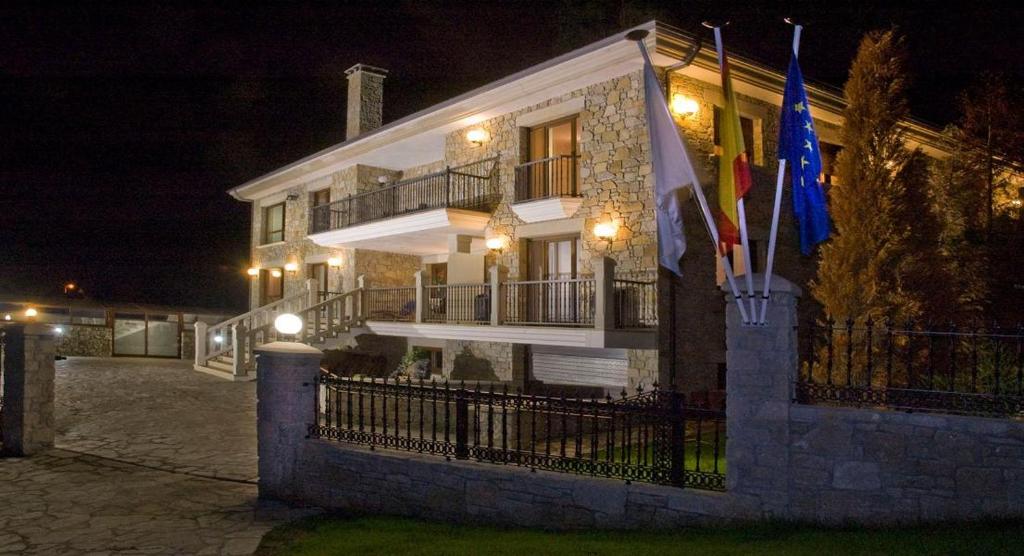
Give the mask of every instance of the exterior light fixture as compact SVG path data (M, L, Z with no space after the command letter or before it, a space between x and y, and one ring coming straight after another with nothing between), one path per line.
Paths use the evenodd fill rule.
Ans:
M278 269L273 269L271 272L272 277L276 278L280 278L282 276L282 272Z
M254 267L250 267L252 268L248 268L246 272L249 276L254 277L258 276L259 274L259 269Z
M54 328L54 332L59 335L63 333L64 331L62 327L59 326Z
M341 267L342 263L341 259L338 257L332 257L327 259L327 263L329 267L334 267L336 268Z
M213 337L214 342L215 342L219 344L223 342L223 336L219 335L217 335Z
M377 178L378 183L383 185L384 184L388 183L389 179L390 178L386 175L379 175Z
M505 237L500 236L497 236L486 239L485 244L486 248L492 251L494 251L500 254L504 250L506 243Z
M466 134L466 139L470 142L478 146L482 146L489 138L488 133L484 129L480 128L474 128L469 130Z
M37 309L30 307L25 312L25 316L31 318L35 318L38 314L38 313Z
M289 335L295 335L301 330L304 324L301 318L294 314L288 313L283 313L274 320L274 327L279 333Z
M292 274L296 273L298 269L298 267L297 263L293 262L289 262L284 265L284 270Z
M681 116L691 116L696 114L699 109L699 105L696 100L681 94L672 94L671 107L672 112Z
M7 321L11 321L12 319L12 317L9 313L4 315L4 320Z
M616 235L616 227L610 223L600 223L594 226L593 233L598 239L603 240L610 244Z
M1021 207L1024 203L1021 199L1015 199L1011 201L1012 206L1017 207Z

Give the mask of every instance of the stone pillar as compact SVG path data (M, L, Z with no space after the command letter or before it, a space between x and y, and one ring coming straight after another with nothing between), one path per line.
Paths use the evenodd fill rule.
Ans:
M234 355L232 369L232 373L235 379L243 379L247 374L247 367L249 359L249 343L248 332L243 322L239 322L232 326L232 351Z
M40 324L6 326L3 392L4 404L2 415L3 453L16 456L28 456L52 447L54 443L54 361L55 351L54 340L50 327Z
M257 367L257 412L259 497L286 500L297 500L295 466L307 437L308 427L316 422L315 406L317 394L316 384L322 352L310 346L293 342L275 342L255 348Z
M607 330L614 329L615 323L614 277L616 264L614 260L608 257L602 257L594 263L595 289L595 330Z
M423 270L415 271L414 277L415 283L415 306L414 323L422 323L427 297L424 290L425 274Z
M728 459L727 489L733 493L750 497L759 507L763 517L787 518L789 502L789 415L792 402L792 391L798 363L797 324L797 300L802 293L798 287L782 277L774 275L766 325L744 325L731 292L726 294L727 432L726 452ZM754 277L755 284L763 284L763 276Z
M348 140L378 128L382 125L383 87L383 82L388 72L384 69L363 64L357 64L345 71L348 82L347 113L346 138Z
M310 278L305 281L307 293L307 307L315 305L319 302L318 280Z

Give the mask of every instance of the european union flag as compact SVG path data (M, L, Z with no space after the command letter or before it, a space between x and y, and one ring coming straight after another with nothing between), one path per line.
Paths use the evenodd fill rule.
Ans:
M801 253L809 255L815 245L826 240L830 232L830 223L823 191L820 183L821 161L818 143L796 54L790 60L782 107L779 143L779 158L787 160L790 169L794 215L799 225Z

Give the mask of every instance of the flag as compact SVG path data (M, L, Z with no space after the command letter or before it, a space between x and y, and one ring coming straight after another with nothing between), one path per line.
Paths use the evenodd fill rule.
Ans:
M641 51L644 58L644 81L647 124L651 147L655 185L654 189L658 240L659 263L681 277L679 261L686 249L686 240L677 190L700 184L692 161L692 157L670 113L666 100L646 49L641 45Z
M719 203L718 226L722 252L729 252L734 244L740 244L739 221L737 207L737 201L746 195L752 184L751 172L747 156L735 94L732 86L727 57L723 48L721 54L721 69L724 104L719 124L719 133L721 152L719 159L719 182L718 193Z
M790 170L794 216L799 226L800 247L803 254L808 256L815 245L826 240L830 233L830 223L823 191L820 183L821 163L819 147L796 54L794 53L789 66L780 119L779 158L786 160Z

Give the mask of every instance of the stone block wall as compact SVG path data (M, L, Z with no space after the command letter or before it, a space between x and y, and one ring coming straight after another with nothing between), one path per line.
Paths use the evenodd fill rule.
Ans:
M61 325L62 333L54 337L56 354L64 356L108 357L112 355L112 330L109 326L99 325L66 324Z
M1024 423L1010 420L794 405L791 413L790 430L790 495L792 516L799 519L833 523L849 520L877 524L905 522L982 519L1024 515Z

